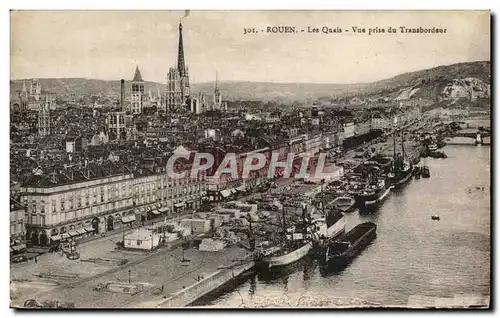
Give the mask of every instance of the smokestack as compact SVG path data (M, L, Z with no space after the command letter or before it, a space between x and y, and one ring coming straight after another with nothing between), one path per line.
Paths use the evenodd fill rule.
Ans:
M120 84L120 107L122 112L124 110L124 106L125 90L125 80L123 79L121 79Z

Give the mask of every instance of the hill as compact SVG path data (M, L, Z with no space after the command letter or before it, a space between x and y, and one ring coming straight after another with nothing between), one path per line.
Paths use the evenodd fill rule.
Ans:
M240 81L223 81L218 83L221 92L226 100L253 100L272 101L286 104L297 101L310 102L319 101L333 102L357 97L355 103L360 105L370 101L384 100L389 101L402 101L415 98L431 102L461 98L473 91L481 95L489 95L489 88L491 80L491 63L487 61L482 61L441 66L430 69L401 74L391 78L371 83L357 84L313 84L256 82ZM67 78L61 79L47 78L40 80L42 90L60 95L73 93L78 96L85 95L97 95L102 94L119 96L120 84L118 80L112 81L77 78ZM193 83L191 89L194 94L201 92L212 93L214 89L215 83ZM159 90L165 90L165 84L153 82L145 82L146 93L150 90L155 94ZM15 97L22 87L22 80L11 81L11 96ZM130 82L126 82L126 87L128 95L130 88Z

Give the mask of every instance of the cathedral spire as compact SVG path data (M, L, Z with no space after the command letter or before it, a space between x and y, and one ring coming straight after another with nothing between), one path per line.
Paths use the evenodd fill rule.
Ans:
M218 72L216 69L216 76L215 87L215 91L218 91Z
M180 75L183 76L185 75L186 71L184 56L183 40L182 33L182 23L180 20L179 25L179 36L178 53L177 68L179 72Z
M23 82L22 93L27 93L27 89L26 84L24 79Z

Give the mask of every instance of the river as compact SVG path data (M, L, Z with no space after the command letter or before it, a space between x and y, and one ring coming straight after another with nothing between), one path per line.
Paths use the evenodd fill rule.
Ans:
M429 166L432 178L413 180L402 189L394 191L379 209L370 215L361 215L356 211L346 215L346 231L361 222L371 221L376 223L378 237L342 272L334 274L324 273L314 261L305 259L272 276L257 275L249 278L225 293L206 297L196 304L229 307L237 307L241 305L275 306L277 300L284 300L292 306L299 304L302 297L310 297L321 300L334 298L341 302L350 303L353 298L376 304L405 306L410 295L420 295L440 297L452 297L457 294L471 294L490 295L490 146L446 146L442 150L448 155L447 159L422 159L421 163ZM431 220L431 215L440 215L440 221Z

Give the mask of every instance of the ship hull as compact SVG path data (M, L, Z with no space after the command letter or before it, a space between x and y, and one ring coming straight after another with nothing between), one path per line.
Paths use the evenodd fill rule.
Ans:
M394 188L399 188L405 185L411 178L413 174L413 169L411 168L406 172L402 172L400 177L392 180L392 185L393 183Z
M376 227L374 224L370 228L362 230L362 234L358 235L355 240L349 248L345 251L340 254L331 255L327 252L325 253L325 257L323 260L323 266L329 269L340 269L344 268L364 249L376 238ZM354 231L359 229L354 228L354 229L345 235L348 236Z
M272 256L264 259L264 263L268 264L269 269L270 268L284 266L291 264L301 259L307 255L313 246L312 242L307 242L306 244L299 248L293 251L283 255L279 256Z
M392 185L391 187L387 188L381 195L381 196L374 200L368 201L365 202L365 207L368 208L373 208L377 207L387 199L387 198L390 194L393 187Z
M286 254L278 256L269 256L264 258L261 262L260 266L268 267L270 269L288 265L298 261L304 257L309 254L314 254L313 248L314 244L311 242L305 243L305 245ZM324 233L326 239L329 240L336 238L345 233L345 220L343 216L334 224L327 228L325 235Z

